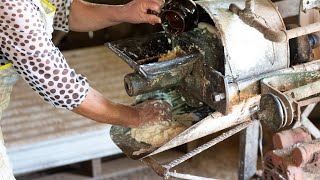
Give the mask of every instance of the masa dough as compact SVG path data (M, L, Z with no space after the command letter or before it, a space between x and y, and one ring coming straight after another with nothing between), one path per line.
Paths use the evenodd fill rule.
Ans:
M168 50L166 54L162 54L158 60L160 62L173 59L175 58L186 54L186 52L182 50L180 46L178 46L174 47L172 50Z
M131 131L131 137L135 139L135 140L139 142L143 142L152 145L153 147L157 147L162 145L172 139L183 131L188 128L188 126L178 121L159 121L161 122L154 123L150 125L146 125L140 128L132 128Z

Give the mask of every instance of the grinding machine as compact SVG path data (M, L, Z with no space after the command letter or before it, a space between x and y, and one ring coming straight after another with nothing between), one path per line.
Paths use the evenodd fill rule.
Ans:
M126 75L124 79L124 86L129 96L147 96L155 92L165 94L170 89L179 94L181 98L188 108L196 111L206 109L210 114L206 117L202 117L189 128L171 140L160 147L153 148L145 144L137 142L128 136L129 128L113 126L111 130L112 139L128 157L142 160L160 175L166 178L173 177L184 179L196 179L200 177L178 173L170 170L175 166L236 133L241 131L241 154L239 179L248 179L256 173L256 168L260 121L274 131L301 128L313 137L302 141L294 140L286 146L276 146L280 148L299 147L299 142L310 143L314 145L305 156L313 156L320 151L320 143L315 139L320 138L320 132L307 117L320 99L320 61L314 60L312 50L319 46L319 37L314 33L320 30L320 22L301 27L293 25L285 26L283 19L273 2L269 0L202 0L198 1L184 0L168 0L165 4L161 13L162 24L164 31L130 39L107 43L108 47L118 55L133 69L132 73ZM153 155L222 130L231 129L167 165L161 165L150 157ZM292 179L294 173L299 173L296 169L303 168L300 162L299 167L278 159L277 163L282 165L282 171L278 173L269 169L277 169L274 162L268 162L269 171L264 169L262 177L266 179ZM320 0L301 0L300 9L304 11L320 7ZM179 48L174 56L164 61L158 61L165 53L175 51ZM137 155L132 153L141 149L146 150ZM295 170L288 174L289 169L294 166ZM320 162L320 157L311 163ZM174 109L176 104L172 103ZM295 138L296 136L286 135Z

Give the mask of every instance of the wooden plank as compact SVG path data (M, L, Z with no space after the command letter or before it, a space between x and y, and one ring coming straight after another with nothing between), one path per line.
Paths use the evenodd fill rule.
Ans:
M102 169L101 158L95 158L97 159L88 160L90 161L83 162L80 168L80 170L84 171L89 176L95 178L93 177L98 177L102 175Z

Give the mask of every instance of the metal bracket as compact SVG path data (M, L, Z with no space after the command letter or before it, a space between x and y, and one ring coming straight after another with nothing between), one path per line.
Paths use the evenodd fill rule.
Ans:
M161 165L151 158L147 157L146 159L142 159L143 162L151 168L159 175L166 178L167 179L171 177L175 177L176 178L194 180L194 179L205 180L213 180L215 179L201 177L188 174L183 174L175 172L176 171L172 172L170 170L180 164L209 148L239 132L245 129L254 124L258 124L257 120L253 120L255 121L250 121L243 123L228 131L222 134L208 142L202 145L188 153L175 160L171 161L171 162L165 165ZM256 128L252 129L247 130L249 131L257 129Z
M315 71L313 72L290 73L272 76L261 80L261 89L262 97L266 97L260 101L261 110L260 113L260 117L275 130L279 129L283 127L288 126L292 123L294 118L298 121L305 117L301 115L301 107L309 105L320 101L320 100L317 96L320 92L320 71ZM284 117L272 120L280 122L274 122L268 123L268 119L266 115L275 114L274 111L284 111L282 112L276 112L279 114L283 114L283 116L274 116L277 117ZM279 101L278 106L277 103L268 103L269 100ZM266 98L270 96L278 98ZM269 92L271 95L267 96ZM270 107L272 106L276 106L278 107Z
M308 117L312 111L315 107L317 103L315 103L307 106L307 107L301 115L301 121L296 122L293 128L298 128L296 127L304 126L310 133L313 136L317 139L320 138L320 131L308 118Z

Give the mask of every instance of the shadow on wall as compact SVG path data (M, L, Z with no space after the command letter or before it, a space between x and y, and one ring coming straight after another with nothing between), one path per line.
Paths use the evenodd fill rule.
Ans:
M157 25L153 26L148 24L135 24L123 23L118 25L110 27L100 30L92 32L74 32L70 31L69 33L65 33L60 31L55 31L53 34L53 41L55 45L59 47L60 50L68 50L86 47L102 45L107 42L123 39L135 36L139 36L162 30L161 26ZM129 0L114 0L110 2L110 0L86 0L89 2L103 4L117 5L122 4L126 4Z

